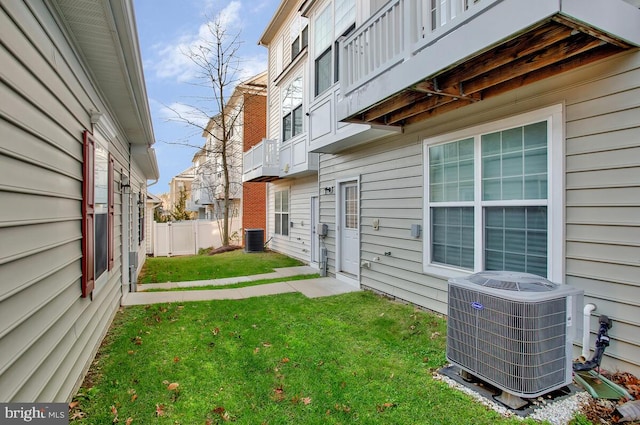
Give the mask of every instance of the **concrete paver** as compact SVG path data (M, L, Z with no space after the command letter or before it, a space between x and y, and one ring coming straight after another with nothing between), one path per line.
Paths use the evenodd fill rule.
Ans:
M360 289L330 277L292 281L287 281L239 288L208 290L171 291L159 292L138 292L125 294L122 300L122 306L175 302L235 299L239 299L295 292L299 292L310 298L336 295L349 292L359 291ZM153 288L166 289L185 287L193 287L209 285L223 285L256 280L287 277L317 273L317 269L306 266L277 269L272 273L234 278L186 282L172 282L168 283L139 285L139 288L149 289Z

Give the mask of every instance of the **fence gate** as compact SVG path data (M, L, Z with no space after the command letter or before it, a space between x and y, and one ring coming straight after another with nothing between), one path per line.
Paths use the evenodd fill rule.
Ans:
M196 250L194 225L190 221L180 222L156 223L156 232L154 252L154 256L169 256L190 255L195 254Z

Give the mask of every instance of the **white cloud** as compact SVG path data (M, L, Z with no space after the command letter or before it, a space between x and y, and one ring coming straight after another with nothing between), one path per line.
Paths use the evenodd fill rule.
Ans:
M242 5L240 1L231 1L219 14L219 19L221 24L223 28L231 28L236 26L241 25L240 12Z
M155 46L157 60L150 62L150 69L154 70L157 77L161 79L175 79L180 83L192 81L197 77L199 69L189 57L189 53L203 43L212 42L214 38L209 27L216 21L220 23L222 28L233 35L239 32L243 26L241 15L242 5L241 1L234 0L207 22L200 25L196 31L182 35L175 41L162 46ZM214 4L210 2L204 9L208 9Z
M161 118L165 120L184 124L185 125L194 126L201 129L205 127L209 120L209 115L203 111L193 106L178 102L174 102L174 103L160 107L158 111Z
M267 69L268 60L266 54L262 54L260 55L256 55L249 58L243 58L240 63L237 78L239 82L243 82Z

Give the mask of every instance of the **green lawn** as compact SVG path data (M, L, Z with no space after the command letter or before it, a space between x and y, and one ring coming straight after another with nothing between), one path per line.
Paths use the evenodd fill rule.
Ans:
M80 403L73 412L82 424L112 424L116 416L120 424L216 424L228 422L243 424L517 424L523 422L504 419L463 394L432 378L432 372L445 363L445 321L441 318L366 292L360 292L311 300L298 293L248 299L131 307L120 311L92 366L87 379L75 399Z
M254 253L246 253L240 250L213 255L200 255L168 258L164 257L150 258L146 259L142 272L139 278L139 284L173 282L213 279L269 273L275 268L298 266L303 265L299 261L274 252Z

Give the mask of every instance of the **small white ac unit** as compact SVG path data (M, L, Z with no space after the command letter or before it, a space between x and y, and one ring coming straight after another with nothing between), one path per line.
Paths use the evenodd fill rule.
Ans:
M486 271L474 274L468 277L449 280L448 295L447 359L465 371L513 396L525 398L534 398L570 384L572 380L572 339L579 321L576 314L582 303L582 291L566 285L555 284L539 276L523 273Z

